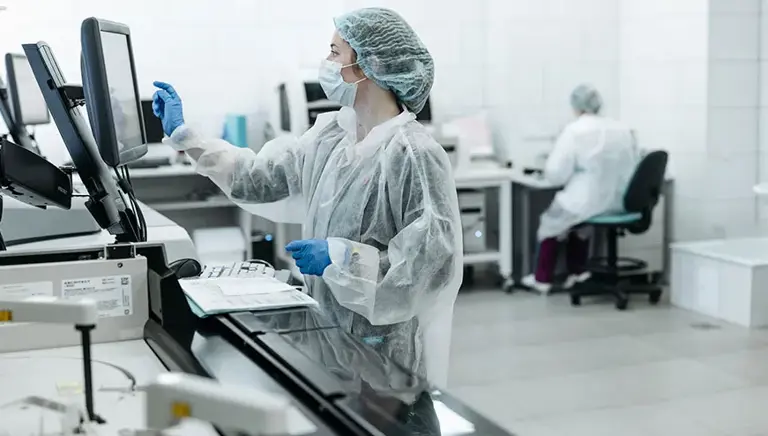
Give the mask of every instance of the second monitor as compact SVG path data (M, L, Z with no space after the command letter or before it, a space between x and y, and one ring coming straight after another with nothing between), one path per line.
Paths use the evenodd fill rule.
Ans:
M22 126L48 124L50 120L50 115L44 98L38 86L33 72L25 55L8 53L5 57L6 70L8 75L8 86L12 104L12 113L15 122Z

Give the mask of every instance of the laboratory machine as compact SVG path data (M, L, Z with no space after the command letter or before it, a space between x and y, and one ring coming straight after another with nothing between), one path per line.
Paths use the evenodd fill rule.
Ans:
M101 226L117 237L114 243L45 250L0 253L0 285L3 291L27 296L24 301L51 304L64 300L69 304L84 298L96 299L97 321L86 342L113 347L108 359L94 362L94 371L86 380L84 409L76 400L62 406L39 392L65 397L66 386L53 389L44 380L78 376L65 372L73 362L58 358L65 351L0 360L0 365L17 368L0 397L28 395L19 407L12 402L0 410L5 427L16 434L29 434L43 427L42 421L26 422L23 418L34 416L30 404L59 413L58 428L46 427L46 434L93 434L97 435L152 434L191 422L209 423L208 433L185 431L159 434L208 435L510 435L450 394L409 372L380 351L380 344L366 343L350 335L345 328L314 305L208 315L194 312L183 286L188 276L218 268L202 268L189 259L169 264L164 244L143 241L139 211L131 206L129 177L108 177L108 160L118 174L123 164L141 154L140 125L134 119L123 126L134 130L120 132L114 111L104 109L117 104L126 113L133 109L136 85L128 27L90 17L82 25L85 91L66 84L50 46L45 43L23 45L46 101L90 196L89 209ZM0 306L0 319L9 323L0 330L0 352L86 344L82 332L5 316ZM279 276L272 268L242 265L232 269L248 277L220 276L207 278L209 285L231 290L231 280L259 280L258 274ZM120 353L130 357L125 364L150 355L162 374L142 378L124 369L117 360ZM96 141L77 107L85 95L92 110L108 115L92 118ZM110 380L122 378L126 386L116 388ZM230 298L243 297L221 291ZM56 371L37 370L46 367Z
M481 253L487 251L486 218L487 214L486 207L486 194L485 190L479 189L458 189L458 196L463 234L463 244L465 253Z
M0 226L7 246L68 237L88 235L98 233L100 229L85 206L85 198L75 196L67 208L53 208L32 206L6 193L3 204L2 219ZM50 123L49 111L25 55L9 53L5 55L5 63L8 79L8 89L5 88L0 79L0 111L8 127L13 143L35 153L40 154L37 144L27 127ZM41 179L46 177L47 173L35 174L36 169L30 169L30 173Z
M290 133L296 136L300 136L315 124L318 116L323 113L341 110L340 104L328 100L316 77L316 72L311 73L307 72L298 74L291 80L279 84L277 88L277 114L278 118L273 124L278 127L278 132L284 133Z
M291 133L297 136L301 135L313 126L319 115L323 113L337 111L342 108L338 103L329 101L316 77L317 71L299 73L291 80L281 83L277 87L277 119L274 124L278 127L278 131L284 133ZM416 115L416 120L427 125L432 125L432 111L430 99L428 99L422 111Z

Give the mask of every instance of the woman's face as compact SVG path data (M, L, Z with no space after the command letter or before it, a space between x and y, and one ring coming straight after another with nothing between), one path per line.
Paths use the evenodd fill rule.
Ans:
M341 38L337 31L334 34L330 46L330 52L326 60L340 63L344 66L355 64L357 62L357 58L356 54L349 44ZM353 83L357 82L365 77L361 69L356 65L341 69L341 75L345 82L349 83Z

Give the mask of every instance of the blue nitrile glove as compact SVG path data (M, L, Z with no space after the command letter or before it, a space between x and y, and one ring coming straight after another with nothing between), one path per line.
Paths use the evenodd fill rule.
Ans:
M176 129L184 124L183 112L181 99L173 87L169 84L162 82L156 81L152 84L158 88L153 97L153 102L152 106L154 115L160 119L162 123L163 129L166 135L170 137Z
M299 240L289 243L285 248L293 257L302 274L309 275L321 276L326 268L331 264L331 260L329 256L328 240L310 239L312 240Z

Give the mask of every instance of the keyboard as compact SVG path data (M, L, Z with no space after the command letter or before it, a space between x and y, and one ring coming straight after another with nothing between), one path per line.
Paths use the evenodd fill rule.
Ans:
M275 270L263 263L246 261L247 262L235 262L231 264L219 265L205 265L199 277L200 278L250 278L259 277L265 275L278 278ZM282 274L282 271L277 272Z
M276 271L263 263L250 261L219 265L206 265L199 277L179 280L190 304L191 310L200 317L224 313L273 309L304 306L317 306L317 302L305 293L289 283L291 276L289 269Z

